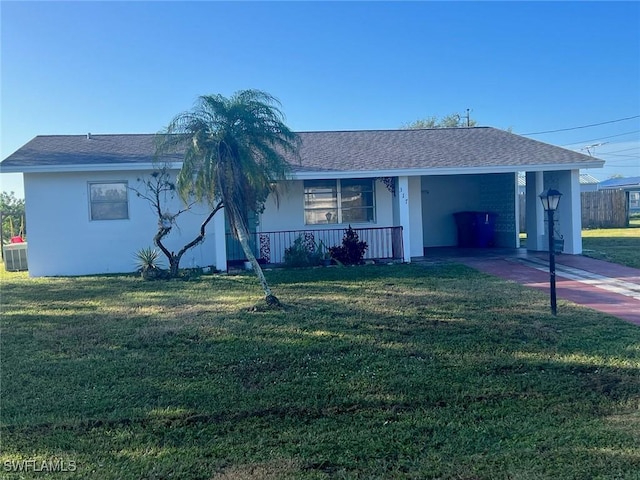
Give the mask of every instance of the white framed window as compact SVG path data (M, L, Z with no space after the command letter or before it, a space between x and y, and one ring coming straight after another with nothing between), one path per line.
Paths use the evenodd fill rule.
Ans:
M305 224L317 224L375 223L375 200L374 179L338 179L336 180L310 180L304 182L304 202Z
M88 186L89 190L90 216L90 220L120 220L129 218L128 205L128 184L124 181L118 182L89 182Z

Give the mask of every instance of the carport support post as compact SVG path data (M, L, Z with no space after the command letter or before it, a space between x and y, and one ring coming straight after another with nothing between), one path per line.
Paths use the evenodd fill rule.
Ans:
M411 231L410 226L409 193L409 177L405 176L400 176L398 179L398 207L399 223L402 228L403 245L404 255L403 261L408 263L411 262Z
M543 172L526 172L526 186L525 221L527 238L526 241L526 248L530 251L541 251L545 250L544 233L545 212L542 206L538 202L538 196L544 187L544 176Z

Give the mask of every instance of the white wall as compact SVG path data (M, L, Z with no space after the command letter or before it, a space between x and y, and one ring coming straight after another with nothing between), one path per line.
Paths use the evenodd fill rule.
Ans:
M129 220L91 221L88 193L88 182L127 181L130 187L139 188L138 180L145 172L90 172L86 173L24 174L26 213L28 228L28 252L29 272L31 276L81 275L88 274L131 272L135 270L135 252L144 247L152 246L157 223L156 217L147 201L137 197L134 192L129 191ZM170 233L165 243L170 250L176 251L197 235L207 209L201 207L181 215L178 220L178 228ZM205 241L186 253L182 258L181 267L215 265L215 245L212 221L209 226ZM170 210L175 212L181 204L178 200L171 204Z
M423 242L423 233L424 229L423 220L423 211L421 184L421 177L409 177L409 210L410 232L409 236L410 240L409 253L411 257L420 257L424 255ZM407 249L406 244L403 248Z
M346 227L347 225L336 224L324 225L304 225L304 181L289 181L284 183L280 191L278 204L272 194L265 203L265 210L259 218L258 231L265 232L292 230L308 230ZM384 227L393 226L392 195L381 182L374 182L376 209L376 221L372 223L355 223L351 224L353 228Z
M422 206L423 228L423 246L430 247L453 246L457 245L457 228L453 214L457 212L480 210L480 183L477 175L452 175L450 176L428 176L422 177Z

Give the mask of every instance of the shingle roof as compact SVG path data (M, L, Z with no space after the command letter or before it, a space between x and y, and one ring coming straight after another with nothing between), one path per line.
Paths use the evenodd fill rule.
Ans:
M547 165L573 163L588 163L599 164L599 160L582 154L543 143L493 128L481 127L477 128L458 128L378 131L328 132L313 132L303 133L303 147L301 151L304 167L314 169L344 170L450 168L493 166Z
M3 169L8 167L19 166L29 167L42 166L56 167L74 165L102 165L148 163L152 162L155 148L155 134L109 134L107 135L79 135L49 135L37 136L3 161L1 165Z
M596 158L489 127L404 130L376 130L301 132L300 163L292 163L295 172L359 172L374 171L450 169L504 167L516 170L520 167L550 166L570 168L601 167L604 162ZM79 167L149 164L154 160L154 134L112 134L108 135L92 135L90 139L85 135L38 136L0 163L3 171L53 171ZM180 157L176 156L172 160L180 162Z

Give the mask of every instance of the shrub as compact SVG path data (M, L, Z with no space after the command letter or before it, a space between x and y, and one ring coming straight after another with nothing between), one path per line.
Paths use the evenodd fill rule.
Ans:
M336 246L329 248L331 257L342 264L351 265L361 264L365 253L368 247L367 243L364 241L360 241L357 233L349 226L344 235L341 246Z
M284 254L284 262L287 267L303 267L312 265L311 257L311 253L302 235L301 235L297 238L296 238L291 246L285 249Z
M322 240L319 243L315 244L315 251L312 255L312 260L315 264L328 266L331 265L332 261L331 253L329 247L328 249Z
M159 251L151 247L143 248L137 251L135 255L136 260L136 264L143 278L147 280L158 278L162 275L161 266L161 262L159 261L160 253Z

